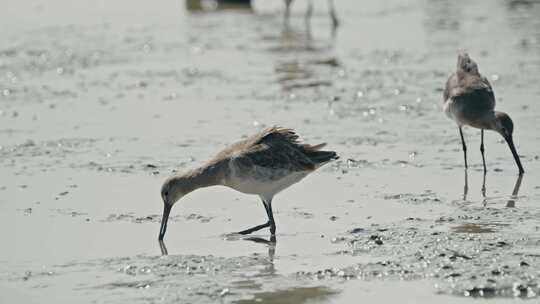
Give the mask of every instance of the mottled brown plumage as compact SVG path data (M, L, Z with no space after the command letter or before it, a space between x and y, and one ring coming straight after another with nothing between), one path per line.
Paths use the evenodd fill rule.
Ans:
M325 144L313 145L300 143L298 136L293 130L279 127L271 127L257 134L233 144L220 152L208 162L199 168L190 171L167 179L162 188L162 196L165 206L160 239L162 239L165 232L168 214L175 202L188 193L202 187L217 185L224 185L244 193L260 195L269 218L268 223L240 232L244 233L250 233L259 229L270 226L271 232L276 233L271 204L274 195L300 180L319 167L337 157L336 153L332 151L321 151Z
M471 59L467 53L459 53L456 72L451 75L447 81L443 92L444 110L445 114L451 119L455 121L459 129L464 155L465 167L468 168L466 151L467 149L463 135L462 126L466 125L481 129L481 144L480 148L482 155L484 170L486 173L483 138L484 133L484 129L493 130L501 134L507 141L519 169L520 175L524 172L518 155L515 149L512 136L513 132L513 122L506 113L495 111L496 102L494 93L491 85L487 79L479 73L477 64Z
M249 166L257 166L272 169L286 169L292 171L308 171L316 169L318 166L330 160L336 156L335 152L324 151L320 151L324 144L312 146L307 144L300 144L298 135L293 130L277 127L271 127L245 140L236 143L219 153L215 158L217 161L227 159L235 161L238 165Z

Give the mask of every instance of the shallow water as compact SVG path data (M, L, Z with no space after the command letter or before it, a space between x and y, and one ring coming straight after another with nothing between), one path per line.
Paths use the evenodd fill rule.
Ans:
M290 29L283 28L280 1L256 1L252 10L189 11L183 1L170 1L159 4L128 1L82 3L62 0L45 2L24 0L12 3L0 12L0 123L0 238L4 245L0 255L0 301L5 302L105 302L348 303L361 297L368 302L443 303L469 302L481 296L502 302L514 297L538 299L540 267L539 147L540 47L540 1L505 1L471 3L463 1L339 1L336 5L342 24L333 37L324 1L317 2L309 36L303 17L304 3L295 3ZM277 245L226 235L266 221L259 199L219 187L193 192L174 208L165 243L169 256L162 256L157 237L162 207L158 188L169 174L196 166L231 142L274 124L295 128L306 142L326 142L342 157L275 198L274 209L278 226ZM457 49L467 49L494 86L499 110L510 112L515 124L515 141L527 174L520 181L510 153L498 134L486 132L488 175L483 179L478 130L466 129L471 169L465 176L458 130L441 112L443 84L455 65ZM267 230L255 236L268 239Z

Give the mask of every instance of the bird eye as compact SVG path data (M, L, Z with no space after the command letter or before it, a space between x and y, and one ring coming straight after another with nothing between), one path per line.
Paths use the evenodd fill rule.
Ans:
M168 191L165 191L164 194L166 196L168 196Z

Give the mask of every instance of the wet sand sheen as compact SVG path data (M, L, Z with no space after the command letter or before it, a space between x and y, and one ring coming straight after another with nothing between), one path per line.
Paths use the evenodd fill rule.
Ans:
M160 6L119 2L85 10L60 0L41 5L20 0L10 11L0 12L0 19L14 26L0 28L9 34L0 47L0 237L6 245L0 256L0 302L39 302L46 296L58 302L91 301L235 302L276 301L347 303L359 297L367 301L472 302L472 297L494 297L501 302L513 297L538 297L538 201L540 197L537 124L539 75L538 4L491 3L489 19L483 16L486 4L377 2L338 1L337 10L343 24L332 41L325 5L316 5L310 40L304 27L302 3L294 7L289 31L282 31L281 1L256 1L253 12L231 10L192 14L179 2L165 2ZM266 219L258 199L218 187L189 194L172 216L166 245L170 256L162 257L156 239L161 209L159 187L167 175L195 167L225 145L274 123L295 128L309 142L325 141L342 156L340 160L279 195L274 208L279 227L276 246L239 239L227 239L223 234ZM441 85L454 68L457 48L465 48L482 62L482 71L495 87L499 108L513 114L516 142L527 173L518 183L514 165L505 145L496 134L485 133L488 174L483 182L479 135L469 128L469 175L464 179L460 142L452 125L441 113ZM500 41L496 50L490 49L493 40Z

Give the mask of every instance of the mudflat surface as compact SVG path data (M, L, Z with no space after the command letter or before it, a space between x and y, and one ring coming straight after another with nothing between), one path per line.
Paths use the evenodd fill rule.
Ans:
M293 303L316 302L349 303L353 301L415 303L471 303L477 298L490 298L494 304L511 298L538 299L540 267L540 132L540 1L369 1L341 0L335 5L342 24L333 37L324 1L317 1L310 32L306 28L303 15L305 2L294 3L290 29L283 28L281 1L255 1L253 10L192 11L181 1L146 2L142 1L17 1L0 10L0 236L0 302L11 303L129 303ZM226 145L272 124L295 128L307 143L325 142L342 157L274 198L274 210L278 228L276 245L226 235L266 221L260 199L220 187L204 189L186 196L173 210L165 243L169 256L162 256L157 239L162 206L158 189L167 176L199 165ZM457 49L467 49L495 89L498 110L509 112L515 123L514 137L526 171L521 180L508 148L497 133L486 132L488 175L483 177L479 148L480 131L465 128L471 168L465 174L457 127L442 114L442 86L455 68ZM260 231L256 237L268 238L268 231Z

